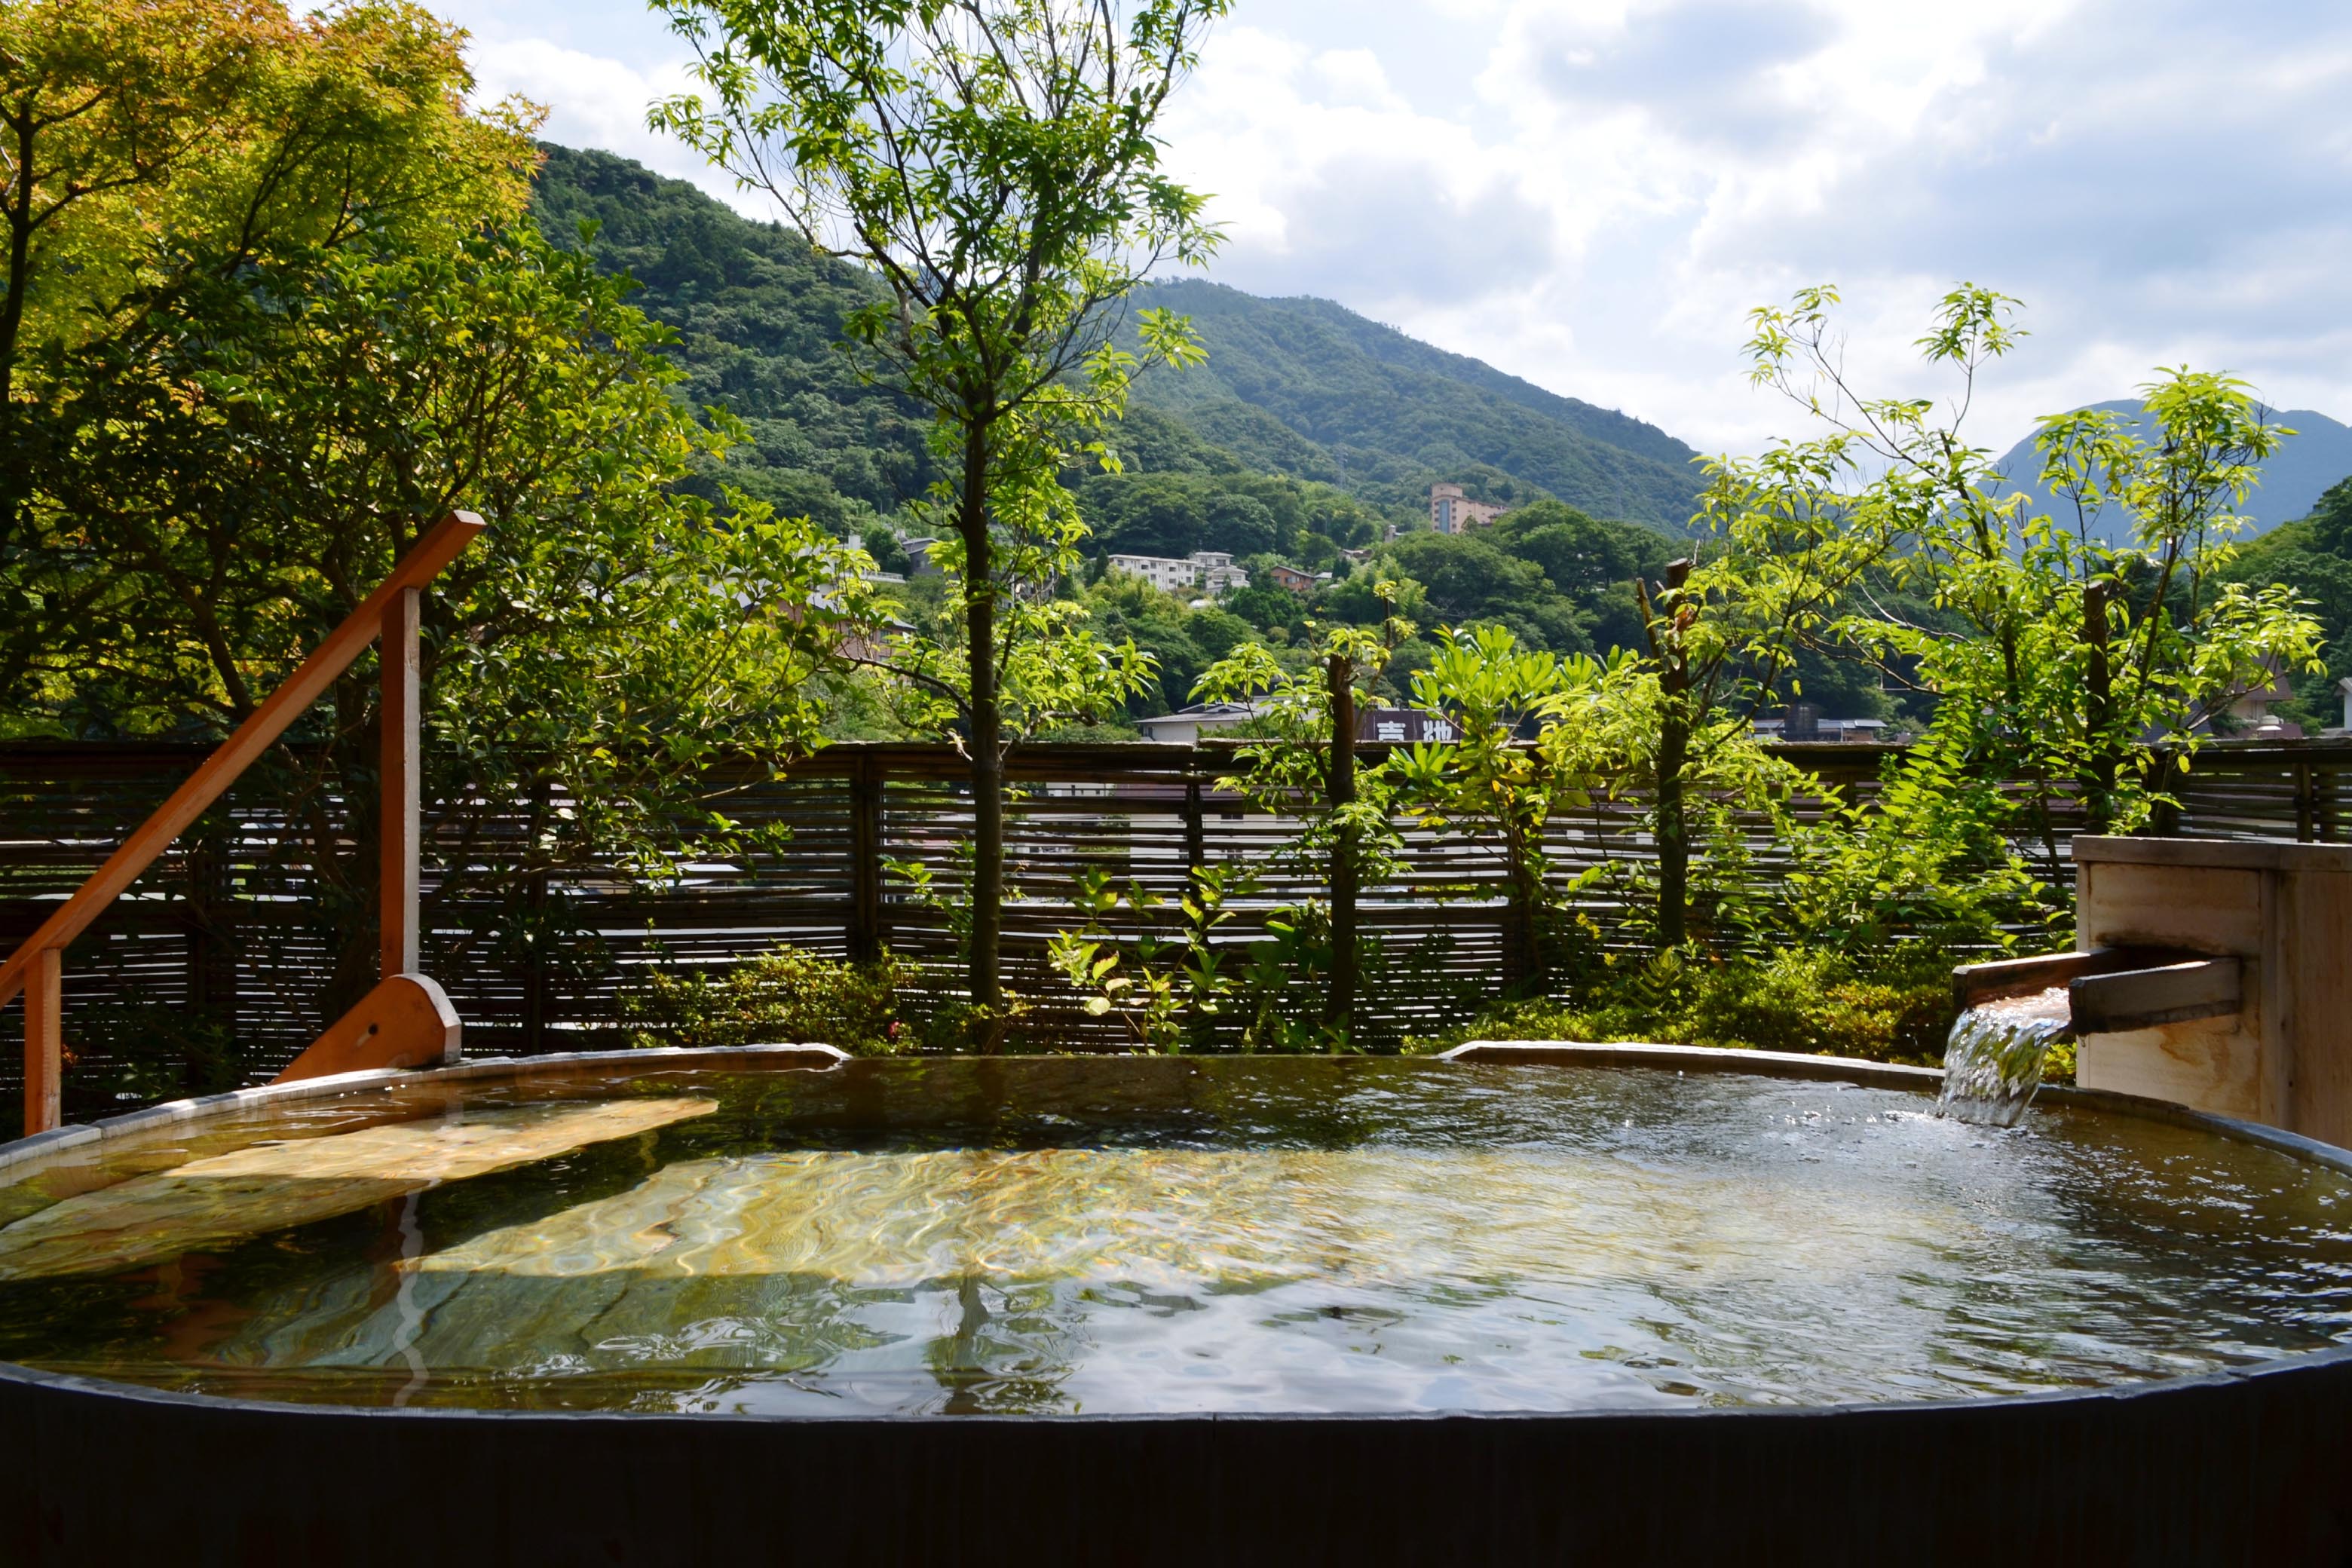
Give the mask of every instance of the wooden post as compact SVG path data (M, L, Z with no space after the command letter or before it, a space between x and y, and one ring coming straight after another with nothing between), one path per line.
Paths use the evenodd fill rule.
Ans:
M380 980L419 969L419 868L421 816L420 763L420 588L407 587L394 595L384 611L379 656L382 670L379 843L380 912Z
M1184 844L1188 873L1196 873L1205 867L1205 839L1203 812L1203 793L1202 780L1196 774L1187 778L1183 813Z
M881 879L882 783L878 759L870 752L858 753L849 780L850 807L851 907L847 935L849 955L854 962L866 963L878 959L883 945Z
M523 977L522 1041L525 1053L535 1055L545 1053L550 994L548 923L549 874L543 868L531 873L528 882L526 916L530 935L528 966ZM552 787L544 776L538 776L532 785L531 828L535 842L551 808Z
M49 947L36 952L26 978L24 1123L26 1137L56 1129L61 1121L62 1022L61 1018L62 952Z
M1359 888L1358 846L1353 829L1343 826L1335 837L1329 874L1330 901L1331 976L1326 1000L1325 1025L1327 1035L1343 1038L1352 1033L1352 1013L1358 981L1357 906ZM1335 813L1353 804L1356 798L1355 731L1357 720L1352 686L1353 667L1349 660L1334 656L1328 668L1331 735L1327 794L1328 805Z

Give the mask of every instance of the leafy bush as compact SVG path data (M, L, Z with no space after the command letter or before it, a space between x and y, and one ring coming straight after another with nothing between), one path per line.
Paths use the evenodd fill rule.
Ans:
M891 1054L912 1043L912 1032L898 1014L896 993L914 976L910 967L888 955L868 964L839 963L786 945L717 973L663 966L646 971L642 983L624 992L619 1005L632 1047L708 1047L773 1043L819 1042L857 1054Z
M152 1102L190 1095L212 1094L247 1087L255 1080L247 1046L228 1025L178 1005L125 1002L88 1008L74 1015L63 1056L75 1115L108 1115L127 1109L127 1102Z
M1562 998L1547 998L1493 1009L1476 1021L1415 1046L1434 1050L1475 1038L1650 1041L1836 1055L1884 1061L1939 1064L1952 1016L1948 973L1940 957L1864 971L1846 956L1824 950L1779 950L1765 958L1738 957L1718 961L1687 946L1642 960L1619 960Z

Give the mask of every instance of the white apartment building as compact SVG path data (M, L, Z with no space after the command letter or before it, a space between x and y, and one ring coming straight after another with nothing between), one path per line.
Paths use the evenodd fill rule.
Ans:
M1198 588L1213 595L1249 587L1248 573L1234 565L1231 552L1196 552L1184 559L1115 553L1108 557L1109 568L1139 577L1163 592L1177 593Z
M1469 500L1460 486L1441 484L1432 486L1430 496L1430 514L1433 531L1444 534L1465 533L1472 527L1489 523L1507 509L1501 506Z

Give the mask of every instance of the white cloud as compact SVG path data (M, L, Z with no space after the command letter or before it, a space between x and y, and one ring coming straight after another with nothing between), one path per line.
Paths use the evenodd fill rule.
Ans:
M2244 374L2277 404L2352 416L2352 16L2337 0L2284 0L2234 9L2188 0L1398 0L1380 5L1255 0L1215 37L1164 126L1173 170L1208 192L1231 240L1211 275L1262 293L1318 293L1559 391L1650 419L1701 447L1744 449L1796 428L1788 411L1748 389L1738 361L1747 309L1817 280L1843 286L1853 370L1876 389L1933 391L1908 347L1940 292L1963 277L2025 298L2032 339L1991 381L1979 417L1980 440L2005 446L2034 414L2123 394L2160 363L2188 361ZM453 0L481 31L473 56L487 96L515 91L551 106L550 137L626 153L764 216L767 209L643 126L646 102L685 83L685 46L618 0Z
M1881 0L1516 0L1480 8L1429 0L1388 18L1390 37L1412 26L1486 29L1483 66L1447 87L1390 50L1377 55L1385 79L1412 83L1411 103L1368 99L1360 65L1340 73L1311 26L1237 28L1214 42L1170 127L1173 163L1219 200L1234 240L1214 275L1258 291L1320 293L1559 391L1648 417L1703 447L1750 447L1793 428L1787 410L1748 390L1737 360L1747 309L1810 281L1837 280L1846 291L1853 368L1874 387L1936 391L1908 348L1943 289L1965 277L2026 298L2033 338L1986 388L1976 428L2003 445L2036 413L2121 394L2159 363L2189 360L2244 374L2276 402L2352 413L2352 146L2339 108L2352 98L2352 20L2319 5L2270 7L2258 22L2193 5L2098 0L1883 4Z
M756 218L772 216L765 196L739 191L732 179L711 169L699 154L646 126L647 108L655 100L688 89L688 62L683 57L644 68L535 37L510 38L477 38L469 51L479 101L491 101L512 96L528 100L548 110L542 136L563 145L601 149L635 159L665 174L690 181Z

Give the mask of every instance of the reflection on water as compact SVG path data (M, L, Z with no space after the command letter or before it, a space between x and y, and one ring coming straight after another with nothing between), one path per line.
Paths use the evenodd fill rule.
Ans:
M574 1083L554 1103L520 1103L511 1087L442 1091L442 1100L247 1128L185 1149L120 1151L1 1194L0 1266L0 1356L170 1386L299 1400L676 1410L871 1411L1540 1409L1950 1397L2168 1376L2315 1347L2352 1332L2352 1189L2333 1173L2181 1128L2044 1110L2008 1138L1937 1118L1924 1097L1838 1086L1597 1068L1479 1068L1387 1061L861 1063L833 1070ZM251 1184L255 1162L291 1184L426 1176L340 1209L268 1208ZM474 1172L446 1152L457 1126L494 1127L510 1154L526 1133L537 1152ZM235 1226L185 1195L237 1172Z

